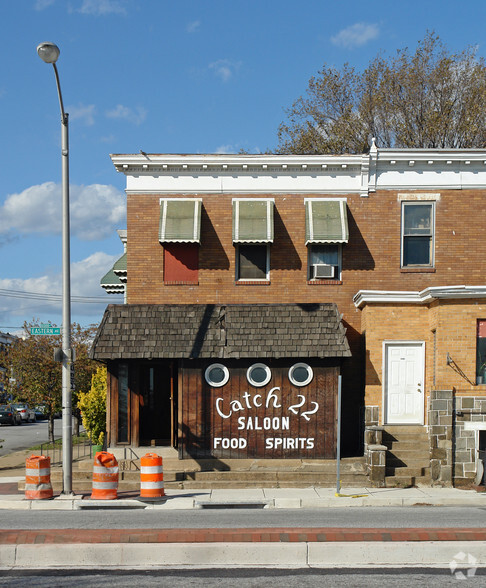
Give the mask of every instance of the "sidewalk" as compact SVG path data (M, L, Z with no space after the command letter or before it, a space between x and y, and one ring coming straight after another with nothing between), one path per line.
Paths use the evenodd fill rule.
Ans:
M167 490L164 498L160 502L141 501L137 492L120 492L116 500L91 500L90 495L85 493L68 498L56 495L51 500L26 500L23 493L17 491L17 482L24 478L20 476L0 477L0 509L38 510L63 510L124 508L173 510L182 509L223 508L278 508L285 509L314 508L416 506L486 506L486 493L479 493L473 490L463 490L451 488L374 488L370 487L342 489L340 494L336 495L335 489L315 487L301 488L285 488L189 490Z

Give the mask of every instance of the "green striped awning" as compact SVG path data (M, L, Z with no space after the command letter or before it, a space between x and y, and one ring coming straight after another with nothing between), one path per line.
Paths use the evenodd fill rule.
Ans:
M119 276L114 273L113 269L110 269L100 281L101 286L107 293L112 294L119 294L125 292L125 284L121 281Z
M274 238L274 201L271 199L233 199L233 243L272 243Z
M173 242L200 243L201 211L201 199L180 199L161 199L160 204L161 204L159 229L159 239L160 243Z
M125 252L115 263L112 269L115 275L119 277L122 282L127 282L127 253Z
M316 199L305 200L306 220L306 245L310 243L347 243L349 239L346 205L346 200Z

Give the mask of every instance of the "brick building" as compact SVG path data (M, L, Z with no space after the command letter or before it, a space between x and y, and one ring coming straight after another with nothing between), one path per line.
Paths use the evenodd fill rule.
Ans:
M369 154L332 156L224 155L112 155L115 168L127 176L127 231L120 234L127 251L101 282L107 291L126 291L126 305L107 307L91 355L107 363L109 371L108 443L114 447L168 444L178 448L179 457L334 458L336 453L336 402L339 374L342 382L342 445L345 455L365 455L372 480L382 485L385 476L402 471L418 482L467 483L479 475L478 449L484 445L486 432L486 288L483 277L486 266L481 213L486 199L486 150L379 150L373 145ZM406 459L410 432L422 454Z

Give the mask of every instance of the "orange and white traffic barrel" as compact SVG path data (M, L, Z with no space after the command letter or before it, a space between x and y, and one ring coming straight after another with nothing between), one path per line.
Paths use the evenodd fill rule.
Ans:
M163 474L162 457L153 453L148 453L141 458L141 482L140 497L145 498L156 499L165 496L164 487Z
M106 452L97 452L94 459L92 489L91 499L104 500L111 500L117 498L117 494L119 475L118 463L113 454Z
M53 491L50 478L50 457L32 455L31 457L26 459L25 498L30 500L49 499L53 497Z

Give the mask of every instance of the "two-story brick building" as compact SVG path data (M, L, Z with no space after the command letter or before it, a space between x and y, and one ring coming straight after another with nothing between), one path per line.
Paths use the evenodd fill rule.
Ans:
M126 290L126 305L107 307L91 355L109 365L108 437L110 446L173 445L181 457L322 459L336 457L338 375L342 377L342 447L347 456L383 451L386 441L388 465L401 458L395 444L408 430L428 440L422 456L435 484L464 483L477 476L477 453L486 433L486 319L485 252L482 218L486 197L486 150L377 150L374 144L369 154L332 156L112 154L116 170L126 175L127 211L126 253L101 282L108 291ZM412 475L426 481L424 470Z

